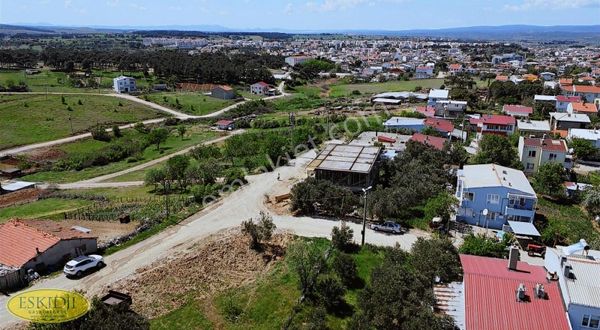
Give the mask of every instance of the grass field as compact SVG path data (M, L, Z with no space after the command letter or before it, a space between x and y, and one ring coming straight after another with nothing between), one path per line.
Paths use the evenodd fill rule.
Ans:
M137 79L136 83L139 89L148 86L148 82L144 79L141 72L118 72L94 70L94 77L100 78L100 88L81 88L73 87L70 83L66 73L64 72L45 70L38 74L30 75L25 74L25 70L2 70L0 73L0 85L6 86L9 80L16 84L22 81L26 83L32 92L73 92L84 93L88 92L93 93L108 93L112 91L113 78L122 74L127 76L131 76Z
M380 83L343 84L330 86L331 90L329 96L334 97L346 97L350 96L352 92L356 90L363 94L373 94L385 92L406 91L413 91L418 86L425 88L438 88L445 83L443 79L419 79L421 80L397 81L391 81Z
M34 95L19 94L15 95L0 95L0 145L0 149L8 148L14 146L53 140L71 135L71 124L75 134L86 131L91 127L97 124L122 124L136 122L147 119L161 117L162 113L137 103L108 96L88 95L64 96L66 105L62 103L61 95Z
M158 151L153 144L144 150L141 160L131 162L126 159L118 162L111 163L107 165L87 168L80 171L46 171L40 172L23 177L23 180L27 180L37 182L59 183L72 182L88 179L103 175L120 171L131 167L169 154L188 147L198 144L216 137L217 133L211 131L207 131L198 127L192 129L188 129L186 136L183 140L173 131L165 143L161 144L161 151ZM59 148L68 152L92 152L108 144L106 143L88 139L61 146ZM141 138L145 138L135 131L129 131L128 134L132 134Z
M236 102L232 100L224 100L204 95L200 93L186 92L162 92L160 93L152 93L142 97L152 102L191 114L198 115L203 115L211 113L233 104ZM177 99L179 102L179 107L177 104Z
M92 202L88 200L72 199L63 199L49 198L26 204L8 207L4 208L0 208L0 223L1 223L11 218L37 219L42 218L52 218L52 216L67 211L78 209L78 208L92 204Z
M215 328L215 322L226 329L281 329L290 315L300 296L297 275L290 270L284 262L276 265L268 275L252 284L224 292L208 301L197 302L191 299L187 304L161 317L151 320L151 329L176 329L180 328L199 329L210 329ZM372 270L383 261L383 252L367 246L357 254L352 255L356 261L359 275L363 281L368 282ZM344 329L352 316L340 316L327 314L327 324L330 329ZM358 303L358 297L363 288L349 289L344 297L346 301L354 310ZM293 325L301 325L306 314L313 308L307 304L303 304L292 322ZM241 313L238 319L233 321L227 318L231 305L241 309ZM330 242L324 239L315 239L316 243L325 248ZM216 306L216 311L212 307L209 315L206 310L207 306Z

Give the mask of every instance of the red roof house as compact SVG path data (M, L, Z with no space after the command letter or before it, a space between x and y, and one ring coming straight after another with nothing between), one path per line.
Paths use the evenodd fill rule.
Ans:
M465 330L502 330L506 329L549 330L566 330L570 329L557 282L547 282L546 277L546 270L541 266L535 266L518 261L516 270L508 270L508 260L494 258L466 255L460 255L463 271L465 314ZM545 299L535 297L534 288L538 283L543 284L546 295ZM517 289L522 283L525 287L526 298L523 302L516 299Z
M415 133L410 139L410 141L413 141L421 143L432 147L438 150L443 150L444 145L447 140L447 139L439 137L432 136L421 134L423 133Z
M447 134L453 132L454 128L454 126L452 122L448 120L436 118L426 118L423 125L433 128L442 133L446 133Z
M427 117L434 117L435 115L435 108L432 106L417 106L415 109L415 111L420 113L426 116Z
M518 117L528 117L533 113L533 109L534 108L521 105L508 105L508 104L503 106L503 113L504 113L511 116Z

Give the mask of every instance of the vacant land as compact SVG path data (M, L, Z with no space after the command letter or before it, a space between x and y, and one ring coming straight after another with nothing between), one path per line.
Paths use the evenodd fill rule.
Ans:
M161 151L157 150L155 145L151 145L145 149L139 158L129 158L102 166L94 166L78 171L43 171L23 177L24 180L39 182L59 183L72 182L89 179L99 176L120 171L145 162L164 156L217 137L217 133L203 129L199 127L190 127L188 131L183 139L176 135L176 132L172 132L165 143L161 144ZM87 139L60 146L56 149L67 153L67 157L79 154L88 153L93 153L109 145L109 143ZM123 138L131 137L137 139L145 139L144 135L134 130L128 130Z
M0 208L0 223L12 218L27 218L31 219L42 218L50 218L63 212L75 210L84 206L90 205L93 203L89 200L77 199L67 199L49 198L47 199L40 200L26 204L4 208Z
M537 205L538 221L537 225L543 229L540 232L544 243L551 246L558 245L572 244L584 238L586 241L594 246L600 242L600 234L593 224L591 220L578 204L559 204L540 197Z
M438 88L445 83L443 79L420 79L422 80L398 81L391 81L380 83L343 84L330 86L331 89L330 94L331 97L346 97L351 95L353 91L358 91L362 94L372 94L385 92L404 91L413 91L418 86L425 88Z
M143 98L149 101L187 113L195 115L205 115L219 110L235 103L233 100L224 100L205 95L201 93L185 92L162 92L160 93L154 93L143 96Z
M15 94L11 95L0 95L0 146L0 150L14 146L53 140L86 131L91 127L100 124L106 125L131 123L147 119L160 117L164 114L137 103L108 96L88 95L66 96L56 95L36 95Z

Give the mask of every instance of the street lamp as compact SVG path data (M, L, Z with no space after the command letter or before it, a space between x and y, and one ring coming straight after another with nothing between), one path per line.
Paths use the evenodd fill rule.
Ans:
M362 237L361 246L364 246L365 242L366 221L367 205L367 192L372 189L372 186L368 186L370 187L364 188L362 189L364 196L364 206L363 223L362 232L361 230Z

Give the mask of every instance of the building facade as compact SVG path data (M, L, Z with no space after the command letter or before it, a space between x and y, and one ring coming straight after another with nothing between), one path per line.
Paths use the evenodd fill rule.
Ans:
M113 79L113 88L115 92L120 93L128 93L137 91L136 81L135 78L123 76L120 76Z

